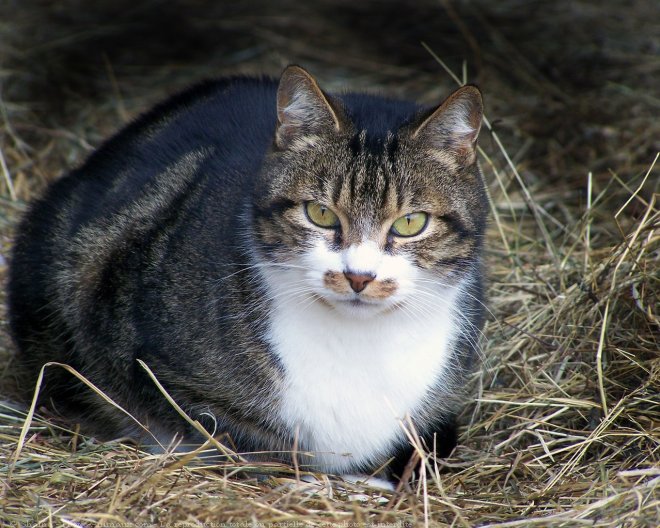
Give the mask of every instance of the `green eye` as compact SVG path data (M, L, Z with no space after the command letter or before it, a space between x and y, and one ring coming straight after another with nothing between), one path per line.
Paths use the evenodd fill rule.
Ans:
M307 202L305 205L305 211L308 218L312 223L320 227L327 228L334 228L339 227L340 224L337 215L332 211L326 207L316 202Z
M390 232L396 236L405 237L409 237L414 236L422 232L426 228L428 221L428 213L416 212L405 215L396 220L392 225Z

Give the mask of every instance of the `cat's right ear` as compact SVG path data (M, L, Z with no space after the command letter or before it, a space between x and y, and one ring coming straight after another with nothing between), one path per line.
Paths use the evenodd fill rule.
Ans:
M277 92L277 111L278 123L276 133L275 142L278 148L283 149L288 148L296 142L311 143L321 134L325 132L341 130L341 120L338 109L334 108L332 104L319 87L317 82L309 73L299 66L293 65L287 67L282 74Z

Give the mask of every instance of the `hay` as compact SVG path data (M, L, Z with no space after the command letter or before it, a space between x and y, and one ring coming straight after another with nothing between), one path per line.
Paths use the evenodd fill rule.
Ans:
M659 124L657 6L653 0L598 2L420 2L409 8L394 2L320 2L312 4L254 2L250 5L150 1L136 7L125 1L83 7L71 0L57 3L23 2L0 8L0 148L0 271L4 278L12 233L26 202L129 118L169 93L200 78L235 71L276 74L288 61L302 63L333 89L345 85L435 101L452 88L452 78L420 44L421 40L462 79L464 59L485 93L490 129L483 132L481 160L492 201L492 223L488 234L491 320L487 324L482 368L472 376L472 400L462 414L460 445L449 460L429 463L429 478L394 494L352 485L332 487L324 476L319 485L301 483L294 468L236 462L188 463L172 454L151 455L125 443L100 443L85 437L52 410L37 408L18 453L17 447L27 410L0 404L0 522L10 526L194 526L244 522L297 526L424 525L434 526L657 527L660 519L660 281ZM13 396L13 349L5 327L0 335L1 395Z

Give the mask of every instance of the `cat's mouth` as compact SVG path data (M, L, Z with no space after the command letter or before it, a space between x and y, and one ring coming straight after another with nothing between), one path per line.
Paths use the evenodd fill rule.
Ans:
M357 307L374 307L382 304L382 302L374 301L369 300L363 297L354 296L356 297L342 299L332 298L325 298L324 301L328 304L333 306L335 305Z
M331 299L325 298L324 302L336 311L346 316L360 319L367 318L394 309L398 305L387 302L380 300L375 300L356 295L355 297L340 299L335 298Z
M372 306L376 303L366 301L366 300L362 298L356 297L357 298L343 300L339 302L346 303L351 306L357 307L366 306Z

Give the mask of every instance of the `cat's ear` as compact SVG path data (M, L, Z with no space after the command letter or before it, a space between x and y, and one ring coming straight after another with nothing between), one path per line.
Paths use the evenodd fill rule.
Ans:
M288 147L297 140L310 140L324 132L341 130L341 120L338 109L334 107L319 87L317 82L309 73L299 66L292 65L286 68L282 74L277 92L277 112L278 122L275 140L277 146L283 149Z
M476 159L476 142L481 127L483 115L483 104L480 90L476 86L467 85L458 89L449 96L430 116L426 117L413 133L412 137L423 141L434 150L452 153L462 164L471 165Z

